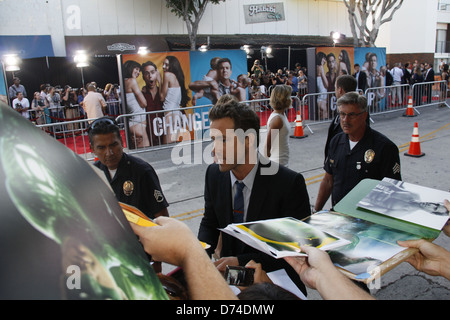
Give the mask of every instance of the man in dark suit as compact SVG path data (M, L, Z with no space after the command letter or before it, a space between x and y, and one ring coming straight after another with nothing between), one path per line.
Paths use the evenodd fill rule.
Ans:
M220 234L219 228L224 228L231 223L240 222L246 222L284 217L293 217L297 219L302 219L310 215L311 209L305 181L302 175L268 160L257 152L260 122L257 114L246 105L233 100L223 103L219 102L210 110L209 117L211 124L211 136L214 141L213 153L216 162L208 167L205 180L205 212L199 228L198 239L212 245L208 253L212 254L221 239L219 247L220 251L220 259L215 263L219 271L225 271L226 265L237 265L244 266L251 260L261 263L264 271L271 271L283 268L291 275L293 270L283 259L277 260L255 249L224 233ZM245 183L242 191L243 201L242 209L237 210L236 196L239 192L238 186L234 185L235 181ZM302 290L303 285L297 276L292 276Z
M425 63L425 67L424 82L434 82L435 80L435 74L431 64ZM430 104L432 100L432 90L433 84L431 83L427 84L425 84L425 90L427 98L427 104Z
M360 66L359 64L355 64L354 66L354 70L355 70L354 76L357 80L357 89L359 89L363 91L363 94L367 88L367 75L365 71L360 71Z

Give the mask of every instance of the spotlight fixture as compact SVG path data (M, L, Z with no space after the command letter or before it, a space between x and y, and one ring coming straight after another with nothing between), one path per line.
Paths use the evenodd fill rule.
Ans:
M254 50L249 46L251 45L244 45L239 48L244 51L245 51L247 55L247 59L253 58L251 56L253 53L254 55Z
M77 67L81 68L89 66L88 59L88 57L85 51L83 50L79 50L74 57L74 62L75 62Z
M8 54L3 56L3 61L5 65L5 71L9 71L13 72L15 71L19 71L20 69L19 65L21 61L19 57L15 54Z
M346 35L336 31L332 31L331 33L330 31L330 36L332 39L334 43L335 44L339 42L340 40L344 40L346 37Z
M199 49L199 51L204 52L208 51L208 45L201 45Z
M143 46L139 47L139 48L137 53L141 55L145 55L149 53L151 51L147 49L149 48L148 47Z

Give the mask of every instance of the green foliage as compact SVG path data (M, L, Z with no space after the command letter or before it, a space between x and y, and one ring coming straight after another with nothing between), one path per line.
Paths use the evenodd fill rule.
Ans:
M214 4L218 4L226 0L166 0L166 7L169 8L172 13L181 18L185 21L188 30L191 46L191 50L195 50L198 26L208 4L210 3Z
M172 13L173 13L179 17L183 18L185 20L192 20L192 16L197 17L199 16L200 12L204 11L208 3L217 4L225 0L170 0L166 0L166 7L170 9Z

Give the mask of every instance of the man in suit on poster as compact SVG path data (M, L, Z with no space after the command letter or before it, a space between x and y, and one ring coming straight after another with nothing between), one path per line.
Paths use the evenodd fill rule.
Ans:
M220 234L219 228L225 228L228 224L286 217L293 217L297 219L302 219L310 215L311 211L308 193L306 187L305 181L302 175L268 160L257 152L260 122L257 114L246 105L232 99L223 103L219 102L210 110L209 117L211 124L211 136L213 140L213 154L217 163L211 164L207 169L205 181L205 212L199 228L198 239L212 245L207 253L212 254L220 242L218 249L220 257L215 263L219 271L225 271L226 265L235 265L245 266L251 259L262 264L264 271L271 271L284 268L304 293L304 286L295 274L293 269L282 259L277 260L253 248L226 234Z

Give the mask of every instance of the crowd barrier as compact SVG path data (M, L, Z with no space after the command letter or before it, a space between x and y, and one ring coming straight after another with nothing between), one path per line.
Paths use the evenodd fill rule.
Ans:
M173 143L182 142L194 143L208 141L210 138L208 134L209 124L208 115L210 108L214 105L210 104L208 105L197 106L170 110L145 112L137 114L125 114L117 117L116 121L124 126L128 139L129 153L136 153L148 151L148 148L157 149L171 148ZM269 102L269 98L257 99L242 102L249 105L259 116L261 127L265 127L272 111ZM290 122L294 122L297 111L302 103L295 95L292 99L292 108L286 113ZM145 132L146 136L142 137Z
M125 114L115 117L121 129L124 144L127 153L137 153L173 147L175 143L183 142L191 144L209 140L209 124L208 113L213 104L164 111L154 111L135 114ZM406 109L410 101L418 114L417 108L437 104L446 104L447 94L447 86L445 80L426 83L419 83L412 86L404 85L370 88L363 93L368 99L369 113L373 115ZM327 122L333 119L336 113L336 99L335 92L305 94L301 99L297 96L292 96L292 106L287 112L288 119L294 126L296 115L300 115L304 126L312 133L311 125ZM67 121L63 118L53 118L56 122L38 125L37 126L88 160L93 160L94 156L91 152L87 135L87 130L90 120L78 118ZM264 128L272 111L268 98L245 101L260 117L261 128Z
M392 112L402 110L406 110L411 98L412 106L417 114L421 114L416 108L428 106L435 104L444 105L450 108L446 103L448 87L446 81L435 81L433 82L427 82L417 83L411 86L407 84L369 88L365 92L359 91L366 96L368 102L369 114L373 115ZM303 112L302 117L304 121L303 124L312 134L313 132L310 126L330 121L335 117L337 111L336 98L335 92L326 92L320 93L306 94L303 98L301 103Z

